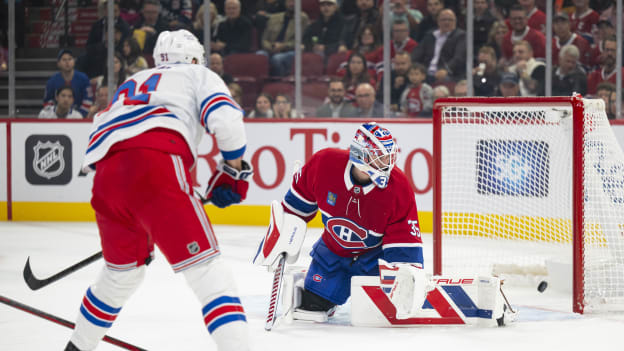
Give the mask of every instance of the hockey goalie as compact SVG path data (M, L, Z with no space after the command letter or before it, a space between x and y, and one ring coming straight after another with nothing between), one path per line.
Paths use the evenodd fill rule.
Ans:
M293 265L297 260L306 232L306 225L320 209L324 226L321 238L314 244L311 252L312 262L307 269L287 270L284 277L282 307L285 319L324 322L330 318L337 307L351 298L352 324L364 326L403 326L425 324L473 324L479 319L503 323L505 304L498 279L494 277L427 277L423 269L423 250L415 199L407 178L396 165L398 146L390 131L373 122L360 125L348 150L330 148L317 152L293 178L292 184L282 202L273 201L271 208L271 224L258 249L254 262L276 272L270 303L276 303L285 262Z

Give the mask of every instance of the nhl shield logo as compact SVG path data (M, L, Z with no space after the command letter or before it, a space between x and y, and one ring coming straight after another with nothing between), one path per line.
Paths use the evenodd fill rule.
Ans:
M193 255L198 253L200 250L200 248L197 242L196 243L195 241L188 244L187 245L188 252Z
M64 185L70 183L72 176L72 144L70 139L65 135L30 135L25 142L25 169L27 181L34 185Z
M57 141L53 143L48 141L44 143L39 140L34 147L33 168L36 174L44 178L49 179L56 177L64 171L65 167L65 163L63 155L64 147Z

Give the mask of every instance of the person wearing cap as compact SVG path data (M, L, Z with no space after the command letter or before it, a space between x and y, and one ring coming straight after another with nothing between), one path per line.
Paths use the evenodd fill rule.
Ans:
M83 73L74 69L75 63L75 59L71 50L67 49L61 49L57 56L57 65L59 71L50 77L46 85L43 103L44 108L50 106L54 106L55 102L55 95L57 90L62 87L68 86L72 88L73 94L73 108L79 111L83 116L87 115L88 111L92 104L91 90L90 82L87 76Z
M553 48L552 56L553 60L553 65L558 65L559 52L565 45L573 45L577 47L581 55L580 58L580 62L585 65L590 65L590 52L591 54L590 43L580 35L571 31L569 17L564 13L557 13L553 20L553 28L555 44Z
M502 76L499 85L499 92L500 96L505 97L513 97L520 96L519 81L518 77L516 73L510 72L505 72Z
M302 40L305 46L306 52L313 52L328 57L337 52L340 41L340 36L343 29L345 21L343 16L338 7L336 0L319 0L320 11L320 15L317 20L311 23L305 31Z
M64 86L56 90L55 97L56 104L44 107L39 113L38 118L45 119L82 119L83 115L72 107L74 100L72 87Z

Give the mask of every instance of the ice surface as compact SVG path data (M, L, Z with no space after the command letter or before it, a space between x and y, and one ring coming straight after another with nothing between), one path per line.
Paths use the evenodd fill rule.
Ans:
M507 296L514 307L520 311L518 323L502 328L487 328L456 326L430 326L414 328L363 328L350 326L350 303L340 307L328 324L295 322L288 324L278 321L272 332L263 331L272 276L262 268L250 263L265 229L261 227L215 226L224 257L231 264L247 316L254 350L280 351L327 350L450 350L456 348L463 350L552 350L589 349L620 350L618 333L624 330L624 314L582 316L571 313L571 298L550 289L541 294L534 288L511 286L506 289ZM47 277L83 259L100 250L95 223L0 222L0 294L65 319L74 321L87 286L93 281L104 263L99 261L37 291L30 291L22 279L22 270L29 255L34 274L40 278ZM181 276L174 274L161 253L157 251L155 261L150 265L144 283L126 304L108 335L149 350L217 350L203 324L199 304ZM0 350L62 350L71 333L69 329L0 303ZM304 244L304 253L308 251L321 230L311 229ZM431 268L431 236L425 234L426 267ZM97 350L121 350L116 346L101 342ZM309 262L309 256L302 254L298 263L304 267Z

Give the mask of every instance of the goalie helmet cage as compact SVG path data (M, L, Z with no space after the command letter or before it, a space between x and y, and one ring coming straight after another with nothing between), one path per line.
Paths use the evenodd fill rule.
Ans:
M493 274L494 265L509 265L517 267L546 267L549 261L566 262L572 265L572 311L579 313L624 310L624 156L607 119L602 100L583 99L579 94L571 97L510 98L445 98L436 100L433 113L433 216L434 274L470 273ZM454 239L457 244L448 246Z

